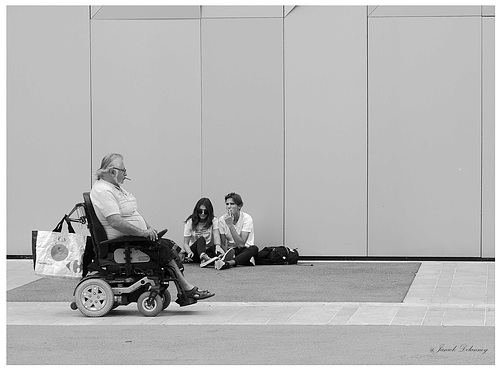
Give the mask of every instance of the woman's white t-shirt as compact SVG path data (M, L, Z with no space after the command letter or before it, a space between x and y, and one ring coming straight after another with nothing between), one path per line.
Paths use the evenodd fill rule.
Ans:
M210 228L206 228L204 224L199 223L193 231L192 219L190 219L185 223L184 230L184 237L190 237L189 245L191 245L195 242L202 236L204 237L207 245L211 245L213 242L213 235L214 231L219 229L219 223L218 219L214 216L212 225Z

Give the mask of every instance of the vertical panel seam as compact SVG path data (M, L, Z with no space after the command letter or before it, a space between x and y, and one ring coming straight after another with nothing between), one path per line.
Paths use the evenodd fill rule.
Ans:
M92 179L94 171L93 170L93 159L92 161L93 155L93 97L92 90L93 92L92 77L92 18L92 9L90 5L89 8L89 41L89 99L90 121L90 173L90 189L92 186Z
M479 245L480 246L479 255L482 259L484 246L483 243L483 226L484 222L483 215L483 163L484 158L483 154L484 146L484 136L483 113L484 108L483 95L483 55L484 51L483 38L483 19L484 18L480 17L480 228L479 232L480 236ZM481 5L481 14L483 9Z
M368 6L366 6L366 112L365 110L366 118L366 256L369 256L369 132L368 128L369 122L369 25Z
M199 36L200 68L200 197L203 197L203 137L203 74L202 39L202 28L201 5L200 8L199 32Z
M282 239L283 245L286 245L286 91L285 89L286 85L285 78L286 80L285 69L285 17L283 17L282 22L282 85L283 117L282 126L283 124L283 157L282 161L283 165L283 185L282 183L283 191L283 215L282 226L283 224ZM283 5L283 15L286 8Z

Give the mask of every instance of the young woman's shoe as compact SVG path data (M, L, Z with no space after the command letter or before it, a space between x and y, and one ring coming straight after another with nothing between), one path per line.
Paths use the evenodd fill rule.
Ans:
M210 258L206 253L203 253L200 257L201 260L200 267L203 267L201 268L208 266L213 263L219 258L217 257Z

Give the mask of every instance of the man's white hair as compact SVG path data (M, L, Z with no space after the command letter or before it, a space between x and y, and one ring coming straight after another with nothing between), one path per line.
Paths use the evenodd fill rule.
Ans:
M123 160L123 156L121 154L115 153L110 153L103 158L101 162L101 166L96 172L96 176L98 180L102 178L104 174L109 172L110 169L117 166L119 162Z

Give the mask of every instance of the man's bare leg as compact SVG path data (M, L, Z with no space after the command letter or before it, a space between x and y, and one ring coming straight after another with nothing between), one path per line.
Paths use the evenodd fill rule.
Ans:
M184 276L181 272L177 264L174 260L170 260L168 263L169 266L173 268L176 275L177 279L183 288L184 290L188 291L194 288L194 285L190 283L186 280Z

